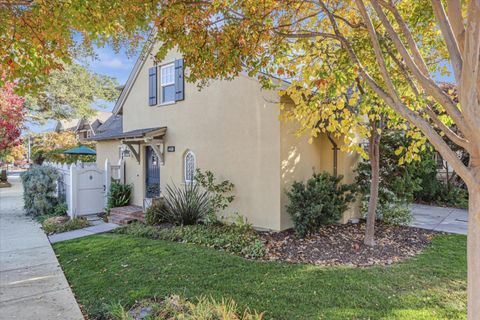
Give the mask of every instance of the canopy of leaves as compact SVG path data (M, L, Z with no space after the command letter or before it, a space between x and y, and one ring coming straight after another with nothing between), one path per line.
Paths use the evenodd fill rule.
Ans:
M308 133L313 138L323 131L345 139L343 147L355 150L367 158L367 153L357 144L371 135L372 128L381 132L384 128L408 130L417 138L416 145L408 149L409 153L405 153L405 160L410 161L415 157L415 151L425 140L414 127L410 126L368 87L358 70L365 69L378 81L382 82L382 76L372 48L366 26L354 2L344 1L290 1L205 1L199 2L171 1L168 6L163 6L155 23L158 30L157 37L163 44L156 57L161 60L168 50L175 48L182 52L190 71L186 79L197 82L202 86L212 79L230 79L243 71L258 77L266 88L282 86L281 94L288 97L282 105L282 118L286 120L297 120L300 124L299 134ZM436 23L429 0L414 1L402 1L397 9L407 17L406 22L413 32L419 45L423 45L426 60L431 72L445 72L442 62L446 56L445 46L436 28ZM388 57L387 64L392 73L394 81L404 100L413 108L423 105L423 100L409 85L404 77L405 67L387 32L376 19L375 23L382 48ZM359 60L353 63L344 41L347 41ZM335 27L327 16L331 11L337 19ZM273 77L279 77L290 82L275 81ZM334 28L338 28L342 39L335 34Z
M66 155L62 153L66 150L79 146L75 133L71 131L64 131L62 132L48 132L35 135L31 137L32 160L36 163L40 164L44 161L63 163L72 163L81 160L86 162L94 160L94 157L90 156ZM87 143L88 147L92 148L94 147L93 143Z
M14 90L15 84L11 82L5 82L0 89L0 153L21 143L20 134L21 136L21 130L24 119L24 99L13 92Z
M72 57L80 52L91 53L94 46L103 46L108 43L118 49L121 45L132 50L144 39L143 35L149 30L153 15L158 7L157 1L132 0L125 0L63 1L37 0L27 1L5 0L0 2L0 67L5 71L6 81L18 81L19 85L18 89L21 93L39 88L46 80L52 70L62 69L64 63L72 63ZM5 80L1 79L0 87Z
M86 68L78 64L62 64L62 70L56 70L52 71L47 81L45 86L38 91L27 96L27 107L30 113L29 116L34 120L41 121L49 119L55 119L78 118L85 116L93 115L95 110L92 108L93 102L100 106L102 101L115 101L118 96L119 92L116 88L119 85L115 79L104 75L93 73Z

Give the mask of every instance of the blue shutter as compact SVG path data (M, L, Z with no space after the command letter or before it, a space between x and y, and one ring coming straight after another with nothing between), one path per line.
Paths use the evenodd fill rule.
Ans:
M184 72L183 59L180 59L175 61L175 101L185 100L184 99Z
M157 97L158 93L157 86L157 67L151 67L153 68L149 68L149 105L152 106L157 104Z

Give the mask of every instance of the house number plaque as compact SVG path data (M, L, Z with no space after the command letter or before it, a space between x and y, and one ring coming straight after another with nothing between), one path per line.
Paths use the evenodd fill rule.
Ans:
M167 149L168 152L175 152L175 146L168 146Z

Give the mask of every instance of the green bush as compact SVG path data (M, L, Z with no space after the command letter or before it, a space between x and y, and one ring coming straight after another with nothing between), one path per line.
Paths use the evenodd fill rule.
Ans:
M217 223L219 222L217 214L222 210L225 210L229 205L235 198L231 193L235 185L228 180L227 179L217 184L215 175L211 171L207 171L203 172L199 169L196 170L195 180L201 187L208 191L210 200L210 210L208 215L204 220L205 223Z
M411 222L412 216L410 207L409 203L404 200L397 198L395 194L388 190L382 190L382 195L378 201L376 215L376 219L388 224L399 225L407 225ZM366 218L368 212L369 198L369 194L366 194L362 199L362 205L361 209L363 217Z
M290 202L287 206L287 211L290 215L293 221L295 231L298 236L303 237L316 231L322 225L336 223L347 209L349 204L354 200L355 186L353 185L341 184L342 176L334 176L325 172L324 173L316 174L305 183L295 181L287 192Z
M190 243L210 247L246 257L256 258L263 257L266 252L265 246L256 232L251 226L243 225L239 226L234 224L230 225L221 224L209 225L200 225L178 226L170 228L160 228L139 223L133 223L129 225L116 230L117 233L126 234L154 239Z
M108 319L116 320L151 319L151 320L170 319L196 320L200 319L219 320L263 320L263 314L259 314L255 312L251 313L248 309L240 313L236 304L233 300L223 300L219 303L212 298L201 297L194 303L175 295L173 295L161 300L155 299L147 300L143 300L139 302L129 311L119 304L115 304L108 307ZM149 314L145 317L145 311Z
M90 225L87 219L81 217L73 218L61 223L56 223L50 218L43 221L42 226L44 232L48 234L59 233L70 231L87 227Z
M59 177L58 171L51 167L46 166L32 165L29 170L21 174L21 178L24 191L23 195L24 201L24 206L25 210L28 215L37 216L51 214L53 213L58 202L57 195L57 181Z
M68 208L67 203L63 202L59 202L61 203L57 203L53 209L53 212L47 214L35 216L35 218L38 222L42 223L47 219L53 217L61 216L65 216L67 214Z
M468 195L466 190L445 183L437 178L437 169L436 152L429 146L419 153L421 160L399 165L400 156L394 152L400 147L408 147L409 141L402 132L389 132L383 137L380 147L380 176L379 199L377 211L377 218L387 223L402 224L407 224L411 220L408 204L415 201L435 205L466 208L468 204ZM362 213L366 216L369 192L371 177L370 161L361 161L357 168L356 182L362 196L363 208Z
M132 189L133 189L132 185L128 184L123 184L116 181L112 180L108 194L106 212L108 213L113 208L118 207L125 206L129 205L131 197Z
M199 184L189 183L181 187L167 185L165 189L165 206L162 206L159 211L159 215L161 215L165 222L172 223L176 225L190 225L199 223L204 221L208 215L211 209L208 191L201 191Z
M165 213L169 213L166 207L165 200L162 198L158 198L160 199L155 199L154 203L146 210L145 215L145 220L148 225L159 225L159 224L167 222L168 218L169 217L165 217Z

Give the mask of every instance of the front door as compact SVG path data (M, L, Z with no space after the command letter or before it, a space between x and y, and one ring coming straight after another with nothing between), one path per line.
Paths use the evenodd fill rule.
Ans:
M149 145L146 148L146 198L154 198L160 196L160 172L159 161L158 157L154 151Z

